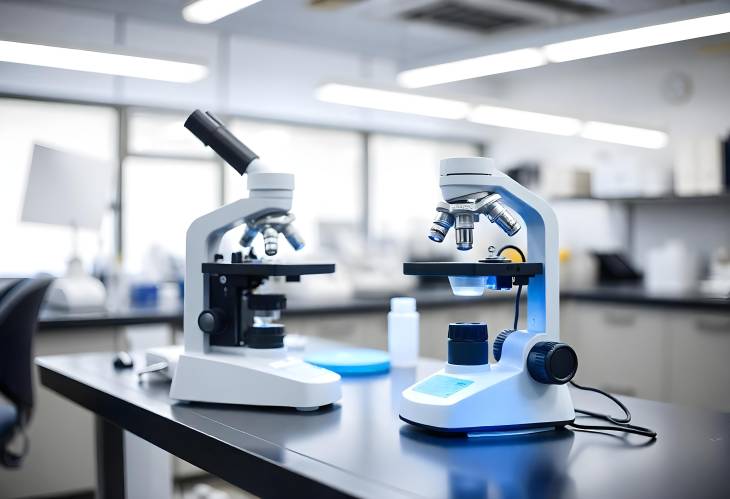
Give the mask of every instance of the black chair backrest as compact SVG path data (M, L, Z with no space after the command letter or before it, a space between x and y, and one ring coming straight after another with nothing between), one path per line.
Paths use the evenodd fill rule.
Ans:
M4 296L8 294L8 292L12 290L15 286L25 279L19 278L2 278L0 281L0 303L2 303Z
M37 326L39 311L52 278L44 278L23 279L13 285L11 289L4 291L0 304L0 392L15 406L17 413L16 427L22 429L29 422L33 407L32 361L33 355L33 338Z

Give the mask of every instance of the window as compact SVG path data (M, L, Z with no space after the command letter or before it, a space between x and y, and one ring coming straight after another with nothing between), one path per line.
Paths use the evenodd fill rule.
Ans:
M296 175L292 210L296 217L295 224L305 240L306 245L302 253L312 253L331 237L335 237L334 228L344 226L356 229L362 223L362 156L363 139L360 133L238 120L231 125L232 132L267 164ZM225 198L228 203L246 195L246 181L231 168L226 168ZM281 247L288 246L284 242Z
M140 109L133 109L129 111L128 126L128 153L132 155L142 154L146 155L199 158L204 159L213 158L214 154L212 150L206 147L191 133L183 126L188 115L184 113L151 111Z
M186 231L193 220L219 206L220 167L212 161L132 157L125 159L123 166L123 235L125 268L133 274L154 271L145 265L145 260L150 256L150 252L159 250L179 260L184 260ZM145 279L158 276L144 275Z
M21 222L22 206L33 146L35 143L96 157L106 161L117 162L117 113L112 107L40 102L21 99L2 99L0 101L0 150L2 154L2 164L0 168L0 233L5 244L0 245L0 273L8 275L27 275L42 271L60 274L64 272L66 263L72 252L72 231L68 227ZM111 205L99 231L80 229L79 234L79 252L86 267L90 269L93 259L98 255L112 255L114 246L113 231L113 218Z
M128 156L123 160L122 238L125 270L145 279L154 280L166 278L163 269L158 269L160 257L172 257L181 267L185 257L185 242L187 229L194 219L220 206L221 183L220 164L211 149L205 146L183 126L188 113L142 109L130 109L128 115Z
M477 146L469 143L411 138L378 134L372 136L369 145L370 171L370 233L374 238L406 246L407 251L419 253L432 249L444 253L455 253L455 245L449 243L451 236L443 245L430 247L424 237L435 215L435 207L438 201L442 200L438 182L440 159L479 155Z

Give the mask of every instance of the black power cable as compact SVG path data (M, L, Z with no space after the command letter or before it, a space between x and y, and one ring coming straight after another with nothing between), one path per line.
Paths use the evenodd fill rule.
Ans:
M635 425L630 424L632 417L630 411L619 399L604 391L594 387L589 387L581 385L571 380L570 384L577 389L597 393L606 397L615 403L624 413L624 417L614 417L609 415L576 408L574 412L584 415L612 423L612 426L606 425L586 425L574 422L569 423L567 426L580 430L601 431L617 431L644 436L653 440L657 438L657 433L651 429ZM518 285L515 302L515 311L513 325L513 329L517 330L519 314L522 285ZM499 250L497 254L499 256L507 249L515 250L521 257L523 262L526 262L525 254L517 246L511 245L506 245Z
M520 302L522 290L522 285L518 285L517 291L515 299L515 310L513 324L513 330L517 330L519 316ZM526 257L523 251L518 247L514 245L505 245L497 252L497 256L501 256L504 251L510 249L515 251L521 256L522 262L526 262Z
M518 288L515 299L515 303L514 310L515 308L513 326L513 330L517 330L519 316L520 302L522 289L522 285L519 285Z
M574 412L598 419L604 420L613 424L612 426L604 425L585 425L573 422L566 425L581 430L618 431L644 436L653 440L657 438L657 433L649 428L629 424L632 417L629 410L619 399L604 391L594 387L589 387L580 385L574 381L570 381L571 385L580 390L595 392L604 396L611 400L622 409L625 415L623 418L617 418L609 415L576 408Z

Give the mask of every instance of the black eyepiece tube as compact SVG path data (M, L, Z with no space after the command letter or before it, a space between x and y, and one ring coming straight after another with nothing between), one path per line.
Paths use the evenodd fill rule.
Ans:
M205 145L210 147L222 158L242 176L251 162L259 157L239 140L210 112L204 113L200 110L195 110L187 119L184 126L198 138Z

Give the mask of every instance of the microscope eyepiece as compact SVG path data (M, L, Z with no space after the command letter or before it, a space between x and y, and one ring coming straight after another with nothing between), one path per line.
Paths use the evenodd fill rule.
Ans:
M196 136L205 145L210 147L222 158L240 174L243 175L250 163L259 157L232 134L212 113L195 110L187 119L184 126Z

